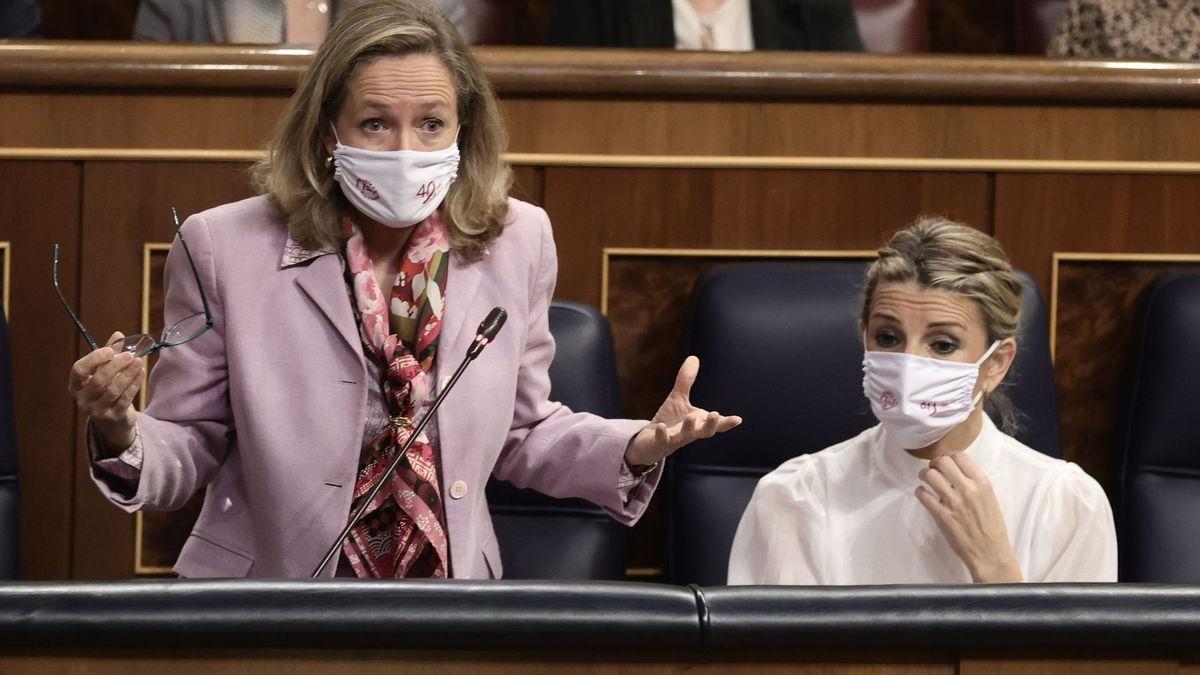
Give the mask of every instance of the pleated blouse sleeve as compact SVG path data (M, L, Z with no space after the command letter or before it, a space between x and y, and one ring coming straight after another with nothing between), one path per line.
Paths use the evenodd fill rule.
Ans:
M1025 570L1026 581L1038 582L1115 582L1117 578L1117 546L1114 521L1109 501L1101 486L1075 464L1068 464L1047 478L1050 482L1039 503L1037 518L1040 534L1030 556L1030 569Z
M728 572L729 585L772 584L807 585L826 583L824 569L826 538L824 534L825 512L823 488L817 467L811 456L802 456L789 461L760 480L742 517L733 542Z

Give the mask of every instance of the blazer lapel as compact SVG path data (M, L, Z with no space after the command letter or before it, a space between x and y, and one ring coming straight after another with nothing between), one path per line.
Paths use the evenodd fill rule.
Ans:
M438 349L438 362L439 390L441 378L451 375L465 354L468 343L474 338L474 329L485 315L476 316L476 296L481 277L480 263L466 260L457 251L450 254L450 266L448 272L445 307L440 342Z
M361 355L361 344L356 329L356 324L345 284L343 280L341 264L338 255L326 255L316 257L298 271L296 283L302 290L317 306L354 354Z
M455 251L450 257L442 331L435 368L437 393L441 393L449 379L465 357L468 344L474 337L474 329L483 318L480 314L477 292L482 274L480 262L467 261ZM442 469L440 474L444 496L446 466L458 466L459 453L462 446L459 442L459 419L471 412L455 403L463 401L462 391L458 390L436 413Z

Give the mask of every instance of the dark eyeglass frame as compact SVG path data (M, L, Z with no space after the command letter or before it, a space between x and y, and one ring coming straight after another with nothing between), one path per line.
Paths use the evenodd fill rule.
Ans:
M182 345L195 339L213 327L213 317L196 266L181 230L181 226L176 209L172 205L171 212L176 232L189 264L200 295L203 311L186 316L165 329L160 340L156 340L148 333L137 333L114 341L105 346L113 348L115 352L131 352L136 357L146 356L166 348ZM59 284L59 254L60 246L56 243L53 247L53 281L54 287L65 310L76 327L93 351L99 348L98 344L71 307ZM169 339L168 336L176 333L177 328L202 316L206 319L202 327L190 332L180 339Z

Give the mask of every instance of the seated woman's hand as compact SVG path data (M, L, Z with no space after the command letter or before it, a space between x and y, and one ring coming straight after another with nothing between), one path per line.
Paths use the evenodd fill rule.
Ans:
M692 441L727 431L741 424L742 420L739 416L724 416L715 411L707 411L692 405L690 401L690 392L698 373L700 363L698 357L690 356L684 362L678 372L673 389L663 402L649 425L641 430L631 442L625 453L626 462L632 466L644 466L656 463Z
M1022 574L1009 539L1005 522L993 488L987 477L963 451L935 458L919 477L930 487L918 486L916 497L931 514L952 549L967 566L975 583L1021 582Z
M145 360L136 358L129 352L114 353L111 347L102 347L86 355L74 363L69 377L68 390L74 398L80 411L91 417L107 447L111 451L121 451L133 444L135 434L136 412L132 404L140 390ZM108 344L125 336L118 331L109 339Z

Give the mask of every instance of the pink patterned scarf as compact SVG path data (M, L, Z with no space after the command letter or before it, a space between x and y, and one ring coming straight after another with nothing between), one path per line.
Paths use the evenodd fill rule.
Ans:
M351 510L356 508L412 434L418 412L430 397L434 363L439 342L450 247L444 224L436 214L416 226L401 255L397 280L387 297L380 289L360 231L347 221L343 222L352 232L346 246L346 259L362 340L383 372L383 394L392 422L362 451ZM439 460L424 433L414 443L343 544L343 552L359 578L447 578L448 547L439 477Z

